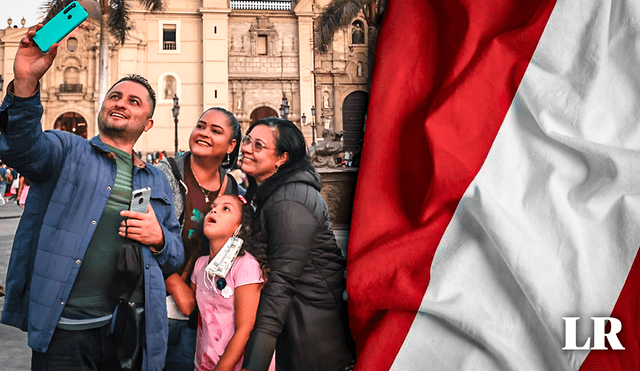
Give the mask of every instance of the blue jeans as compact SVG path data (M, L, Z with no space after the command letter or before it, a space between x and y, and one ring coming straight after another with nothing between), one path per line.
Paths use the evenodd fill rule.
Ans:
M194 361L197 335L197 330L192 329L187 326L188 320L179 320L169 319L169 335L167 353L165 364L164 371L193 371L195 367Z
M73 370L88 371L104 371L121 370L114 342L108 334L108 325L99 328L76 331L70 331L56 328L49 346L45 354L32 350L32 362L31 369L35 371L69 371Z

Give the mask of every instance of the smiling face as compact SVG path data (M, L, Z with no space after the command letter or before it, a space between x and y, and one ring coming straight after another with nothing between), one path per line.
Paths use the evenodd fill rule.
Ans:
M221 163L223 158L234 150L236 141L233 137L233 130L229 125L229 120L227 116L221 112L216 110L209 110L202 115L198 121L189 138L189 147L193 156L200 157L209 157L217 160Z
M242 218L242 204L240 200L237 196L227 195L221 195L214 200L211 211L205 216L204 223L204 235L212 241L221 240L225 241L233 236L238 227L240 226Z
M152 111L149 93L143 85L132 81L123 81L115 86L107 93L98 116L98 125L101 135L110 138L135 142L142 133L150 129L153 125L153 121L150 116Z
M241 144L241 149L243 154L241 170L253 177L259 185L275 173L277 168L283 165L288 159L288 154L285 152L279 156L276 147L276 137L277 129L264 125L256 125L247 135L250 139L250 144L248 141ZM261 149L256 152L256 147ZM259 143L258 147L254 143Z

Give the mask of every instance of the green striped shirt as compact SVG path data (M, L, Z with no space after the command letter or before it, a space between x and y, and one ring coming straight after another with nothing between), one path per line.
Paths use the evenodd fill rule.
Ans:
M117 285L113 285L117 255L122 243L127 240L118 235L118 229L123 219L119 212L128 209L132 190L133 159L132 155L110 146L107 147L116 155L117 172L114 184L103 212L85 254L68 300L63 310L61 320L57 326L67 330L82 330L100 327L108 322L117 302L117 297L120 293L114 291Z

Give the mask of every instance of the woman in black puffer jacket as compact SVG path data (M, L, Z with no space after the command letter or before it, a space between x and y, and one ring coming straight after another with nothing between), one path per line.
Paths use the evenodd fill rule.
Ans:
M308 159L304 138L300 130L291 122L276 118L267 118L258 121L249 128L242 142L242 169L249 177L250 186L247 195L256 209L254 221L263 229L266 251L249 251L255 255L266 255L269 275L262 292L255 325L245 351L243 369L255 371L267 370L275 348L277 370L332 371L344 370L353 359L347 345L350 338L344 308L343 293L345 289L344 271L346 263L337 244L329 222L328 208L320 193L320 176Z

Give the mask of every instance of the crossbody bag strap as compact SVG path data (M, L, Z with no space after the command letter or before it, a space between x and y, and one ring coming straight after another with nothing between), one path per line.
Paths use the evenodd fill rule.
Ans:
M178 219L181 226L183 225L185 212L184 208L186 207L186 193L188 193L188 189L184 183L177 164L176 160L172 157L166 157L168 163L169 163L172 173L178 184L178 187L183 190L184 202L183 209L180 215L175 215Z

